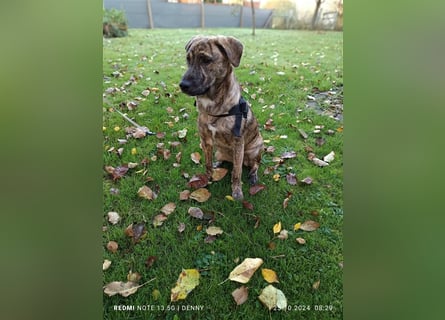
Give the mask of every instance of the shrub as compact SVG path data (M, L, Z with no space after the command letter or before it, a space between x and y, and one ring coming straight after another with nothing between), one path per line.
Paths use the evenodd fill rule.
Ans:
M111 8L113 9L103 9L103 35L106 37L124 37L128 35L128 29L126 16L124 11Z

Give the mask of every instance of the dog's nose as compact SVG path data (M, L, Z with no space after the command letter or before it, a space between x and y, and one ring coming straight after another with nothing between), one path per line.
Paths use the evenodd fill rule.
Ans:
M191 82L187 80L182 79L179 85L182 91L185 91L191 87Z

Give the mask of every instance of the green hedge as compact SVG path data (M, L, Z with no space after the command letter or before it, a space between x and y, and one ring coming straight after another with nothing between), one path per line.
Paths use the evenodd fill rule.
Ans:
M128 35L128 30L127 19L124 11L115 9L103 9L103 35L108 38L113 37L124 37Z

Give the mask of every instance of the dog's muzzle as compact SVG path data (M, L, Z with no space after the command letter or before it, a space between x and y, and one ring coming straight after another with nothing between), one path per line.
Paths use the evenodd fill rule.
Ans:
M209 87L201 88L192 81L188 80L183 78L179 84L181 91L186 94L192 96L196 96L205 94L209 89Z

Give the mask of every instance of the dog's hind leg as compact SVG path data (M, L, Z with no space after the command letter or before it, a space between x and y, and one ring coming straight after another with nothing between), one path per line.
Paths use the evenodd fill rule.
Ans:
M242 167L243 163L244 153L244 143L240 138L236 138L235 146L233 156L232 182L232 197L236 200L243 200L243 194L241 184Z

